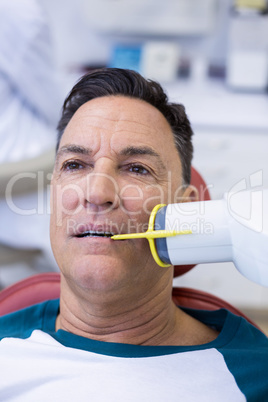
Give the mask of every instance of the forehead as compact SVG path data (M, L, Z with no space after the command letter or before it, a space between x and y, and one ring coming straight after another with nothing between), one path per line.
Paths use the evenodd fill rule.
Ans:
M146 102L141 100L120 96L108 96L94 99L82 105L76 112L68 124L62 137L60 146L70 143L77 143L78 145L89 146L92 148L99 148L103 147L109 143L111 149L117 149L126 145L149 145L165 153L174 152L174 155L178 155L170 125L160 111Z

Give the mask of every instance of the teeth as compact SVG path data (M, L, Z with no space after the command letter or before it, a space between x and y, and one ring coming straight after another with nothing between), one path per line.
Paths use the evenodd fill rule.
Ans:
M77 237L110 237L114 235L113 233L109 232L101 232L91 231L87 231L83 233L77 235Z

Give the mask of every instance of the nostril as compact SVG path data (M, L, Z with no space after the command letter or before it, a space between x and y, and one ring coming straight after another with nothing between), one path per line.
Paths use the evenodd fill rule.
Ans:
M109 191L102 192L98 191L96 192L91 190L85 200L87 204L91 206L91 207L95 206L98 210L100 209L105 211L106 210L108 211L117 208L120 204L120 199L118 195L116 194L109 194Z
M109 160L109 166L104 167L102 164L107 162L103 161L99 161L99 165L98 169L101 169L102 171L92 173L87 176L86 189L86 197L88 201L92 204L98 205L104 205L104 204L115 207L118 203L119 195L118 197L119 188L118 184L114 176L109 172L113 171ZM109 174L104 172L105 169ZM98 168L95 166L95 170Z

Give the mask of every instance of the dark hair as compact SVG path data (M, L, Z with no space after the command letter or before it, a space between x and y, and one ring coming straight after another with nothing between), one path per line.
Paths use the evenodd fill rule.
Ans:
M158 109L164 116L168 122L172 130L174 137L174 141L182 163L182 167L184 184L189 184L191 177L191 162L193 154L193 148L191 139L193 132L183 105L174 103L169 103L167 96L160 85L154 81L145 79L137 72L130 70L114 68L104 68L87 74L81 78L71 91L64 103L61 118L58 125L58 135L57 150L62 135L66 127L73 116L80 106L94 98L119 95L141 99Z

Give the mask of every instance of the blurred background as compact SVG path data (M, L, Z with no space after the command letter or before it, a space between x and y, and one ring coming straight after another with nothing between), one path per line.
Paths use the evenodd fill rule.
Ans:
M53 163L57 121L64 98L81 75L95 68L106 66L132 68L161 83L172 100L184 104L194 130L194 165L206 180L212 199L219 199L239 182L249 190L252 177L258 176L258 187L268 187L268 11L267 0L111 0L0 0L0 134L2 151L0 177L0 287L4 287L34 273L58 270L50 249L48 228L49 212L49 181ZM240 275L231 263L201 264L182 277L176 279L175 284L203 289L223 298L261 321L265 321L268 315L268 289L255 284Z

